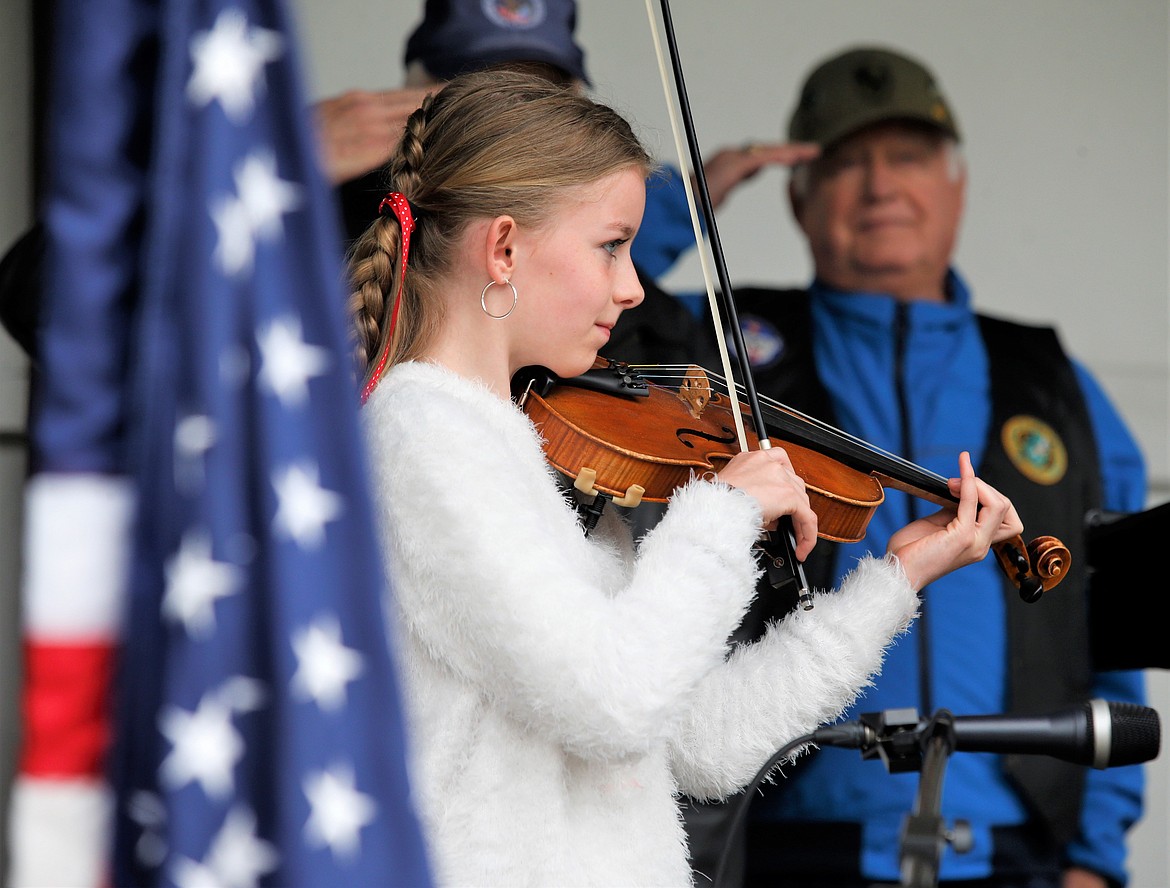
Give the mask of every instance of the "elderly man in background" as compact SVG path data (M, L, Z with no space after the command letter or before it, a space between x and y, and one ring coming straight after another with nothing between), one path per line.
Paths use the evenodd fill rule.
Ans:
M1013 498L1029 533L1056 535L1072 549L1072 568L1058 590L1026 604L992 558L941 579L923 591L923 617L891 651L874 685L846 715L914 706L926 716L943 707L958 715L1050 712L1094 698L1145 704L1144 677L1139 671L1094 671L1088 641L1084 518L1093 508L1132 513L1143 508L1146 488L1143 457L1117 411L1085 368L1066 355L1054 330L983 316L974 310L972 288L952 263L968 184L956 116L932 73L916 60L885 48L859 46L829 58L809 73L791 117L788 137L821 146L820 157L795 169L789 187L790 206L807 242L816 273L808 287L796 290L737 289L740 316L759 391L945 477L955 452L970 449L980 475ZM1095 771L1042 755L957 754L949 758L941 813L946 823L969 822L974 846L964 854L948 845L941 859L940 884L1005 888L1115 888L1126 883L1126 833L1142 814L1144 777L1141 765ZM746 841L746 884L812 888L854 888L898 881L901 826L915 803L919 774L890 772L852 750L824 748L800 759L754 800ZM815 586L830 586L865 550L882 551L892 530L934 506L889 488L861 543L817 546L807 569ZM764 590L753 618L758 624L785 606ZM699 859L695 869L713 875Z

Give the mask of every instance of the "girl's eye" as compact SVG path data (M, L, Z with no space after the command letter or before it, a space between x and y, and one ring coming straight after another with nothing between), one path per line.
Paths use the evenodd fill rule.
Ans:
M617 249L628 240L623 238L612 240L602 245L604 249L612 255L616 253Z

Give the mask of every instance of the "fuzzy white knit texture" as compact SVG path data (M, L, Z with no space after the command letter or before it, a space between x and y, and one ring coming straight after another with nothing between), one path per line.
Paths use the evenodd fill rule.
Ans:
M819 596L814 611L799 613L771 629L765 639L727 659L727 639L752 599L758 570L750 549L761 528L755 501L723 484L695 480L676 494L665 517L636 549L614 508L588 538L544 458L539 435L525 415L484 388L432 365L408 364L393 368L363 409L387 562L393 582L391 607L407 702L412 779L439 882L444 885L689 885L691 878L675 795L722 796L744 785L778 747L839 714L878 669L884 648L912 620L917 600L896 563L867 559L838 592Z

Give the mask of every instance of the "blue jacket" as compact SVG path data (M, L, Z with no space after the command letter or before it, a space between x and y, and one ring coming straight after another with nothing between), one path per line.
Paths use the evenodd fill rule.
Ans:
M988 361L966 282L953 270L948 276L949 304L915 303L910 306L905 378L914 463L946 477L957 474L957 453L966 448L979 466L990 419ZM904 456L901 415L876 406L897 404L893 348L894 300L885 295L836 293L814 282L811 288L814 357L819 376L830 393L839 427L874 445ZM919 781L916 773L890 774L876 761L863 761L855 750L827 748L790 770L780 787L752 807L755 818L858 822L862 824L862 873L869 878L898 881L899 836L904 816L912 809ZM1005 712L1006 676L1001 570L991 558L933 583L927 592L932 642L932 703L958 715ZM995 755L967 753L950 757L945 780L942 813L948 825L965 818L972 826L976 848L961 856L948 847L941 863L939 879L981 879L991 874L991 828L1022 824L1028 817L1021 800L1004 777ZM1088 771L1080 836L1066 848L1067 860L1125 884L1125 834L1143 813L1144 772L1141 766ZM1145 505L1146 481L1143 457L1123 420L1088 370L1074 361L1097 443L1105 510L1137 512ZM665 273L695 243L679 171L666 168L648 183L646 213L631 250L636 263L654 278ZM876 684L842 718L853 721L859 713L923 705L919 679L917 626L892 648ZM887 489L887 503L875 512L863 541L844 547L838 564L843 572L865 551L883 551L890 535L910 519L911 497ZM1094 697L1146 704L1144 674L1124 671L1097 673L1093 687ZM767 353L772 346L766 326L745 330L751 348ZM680 297L689 306L703 301Z
M914 463L943 476L957 475L956 454L966 448L979 466L990 417L988 361L966 284L952 271L948 281L953 300L946 304L910 303L903 379ZM894 359L895 300L882 294L841 294L815 283L811 288L814 358L819 376L829 392L840 427L878 447L906 455L898 404ZM753 808L755 818L862 823L862 873L869 878L898 881L899 833L905 816L913 808L919 774L889 774L878 761L863 761L856 751L827 748L799 764ZM991 558L932 583L926 593L932 656L932 703L958 715L1005 712L1005 632L1000 570ZM940 879L977 879L990 874L991 827L1023 824L1027 817L1022 801L1003 777L995 755L966 753L949 758L941 813L948 824L962 818L972 825L976 848L962 856L947 848L940 869ZM1142 766L1088 772L1081 835L1066 849L1069 861L1125 883L1125 832L1142 814ZM1074 363L1098 444L1105 508L1133 512L1144 507L1145 473L1141 454L1118 414L1086 369ZM920 623L891 649L876 684L843 717L852 721L859 713L906 707L922 708L918 656ZM843 548L838 565L844 571L865 551L883 551L890 535L910 519L911 498L887 489L887 502L874 513L865 540ZM1146 703L1142 672L1097 673L1092 694L1110 700ZM767 353L769 330L753 326L754 346Z

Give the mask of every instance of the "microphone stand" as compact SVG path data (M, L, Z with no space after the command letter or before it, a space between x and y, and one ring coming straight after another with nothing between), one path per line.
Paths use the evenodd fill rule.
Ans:
M960 820L952 831L948 829L941 815L941 800L947 760L956 747L953 716L948 710L939 710L925 727L920 741L923 752L920 779L913 809L904 821L901 838L900 861L901 885L905 888L936 888L942 853L947 843L951 843L958 853L964 853L971 848L971 837L968 825Z
M849 742L833 744L860 747L862 759L880 758L889 773L921 772L915 802L902 825L899 858L902 888L936 888L942 853L949 842L960 855L972 849L972 838L969 824L960 820L949 830L941 814L941 803L946 764L957 745L954 715L946 709L940 709L920 728L917 710L909 707L862 714L859 721L860 733L838 737Z

